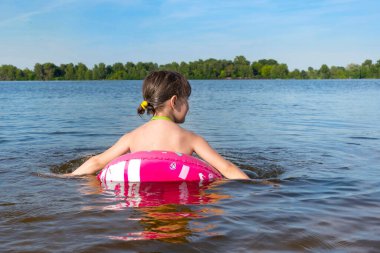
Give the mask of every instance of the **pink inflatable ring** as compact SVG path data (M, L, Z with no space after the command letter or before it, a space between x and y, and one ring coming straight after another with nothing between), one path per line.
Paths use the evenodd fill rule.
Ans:
M190 181L208 182L223 178L221 174L215 169L201 160L189 155L167 151L141 151L123 155L110 162L97 176L100 181L105 184L108 182L167 182Z

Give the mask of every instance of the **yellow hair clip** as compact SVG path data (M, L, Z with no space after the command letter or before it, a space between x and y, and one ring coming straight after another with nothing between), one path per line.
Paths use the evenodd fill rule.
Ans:
M147 107L148 105L148 103L145 99L140 105L145 111Z

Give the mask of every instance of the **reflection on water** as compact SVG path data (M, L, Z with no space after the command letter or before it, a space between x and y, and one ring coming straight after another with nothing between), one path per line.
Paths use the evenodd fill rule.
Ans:
M207 206L210 204L215 204L221 200L230 198L229 195L219 193L217 188L225 182L221 181L204 184L197 182L143 183L131 183L133 182L114 183L108 182L106 186L102 184L94 177L88 177L85 184L79 190L81 194L88 195L99 194L104 197L98 201L102 202L102 210L121 212L125 211L131 208L139 213L127 218L124 223L127 227L130 221L139 222L139 231L126 232L119 235L107 235L106 237L112 240L130 241L147 240L160 240L165 242L178 243L183 243L188 241L188 237L196 233L213 234L209 230L215 227L209 224L205 224L195 221L210 216L216 216L223 215L223 210L219 208ZM91 205L81 208L88 211L98 209Z
M113 185L107 184L106 192L113 194L115 199L118 203L111 205L106 205L104 209L121 210L124 208L136 207L140 207L141 216L138 221L143 226L143 231L137 232L130 232L123 236L110 236L109 238L115 240L149 240L156 239L173 243L182 243L187 242L187 237L192 235L193 230L198 233L207 231L211 227L198 227L192 228L192 223L197 219L203 218L207 215L220 215L224 212L219 209L202 208L197 210L193 210L191 205L206 205L230 197L227 195L223 195L216 193L207 193L206 190L212 188L212 185L203 185L196 182L187 182L156 183L114 183Z
M125 207L140 207L157 206L169 204L206 204L215 201L214 196L206 194L205 191L210 188L213 184L203 185L197 182L187 182L184 181L180 182L166 182L150 183L142 182L138 183L132 182L107 182L106 188L106 192L114 195L116 199L121 201L115 206L107 206L108 209L119 209Z
M206 216L223 215L223 210L216 208L211 209L209 208L204 208L193 210L193 206L181 205L160 205L162 206L140 208L141 216L138 220L142 228L142 231L136 232L130 232L123 235L115 236L115 235L107 237L113 240L131 241L142 240L160 240L165 242L178 243L183 243L188 242L188 238L194 235L194 233L199 234L211 234L213 233L208 231L214 228L214 226L209 224L205 224L196 221L199 219L205 218Z

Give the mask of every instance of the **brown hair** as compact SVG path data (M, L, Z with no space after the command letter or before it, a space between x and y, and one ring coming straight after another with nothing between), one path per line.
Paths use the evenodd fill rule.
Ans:
M147 110L147 114L154 114L163 106L164 102L168 100L175 95L179 98L188 98L191 93L191 87L189 83L185 77L178 72L170 71L153 71L144 79L143 84L142 91L144 100L148 102L148 104L145 109L140 105L137 110L139 115L143 115Z

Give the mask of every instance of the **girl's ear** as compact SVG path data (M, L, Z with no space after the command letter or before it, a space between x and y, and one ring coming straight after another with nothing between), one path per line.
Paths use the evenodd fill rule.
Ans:
M170 102L170 106L174 109L176 105L178 97L175 95L171 97Z

